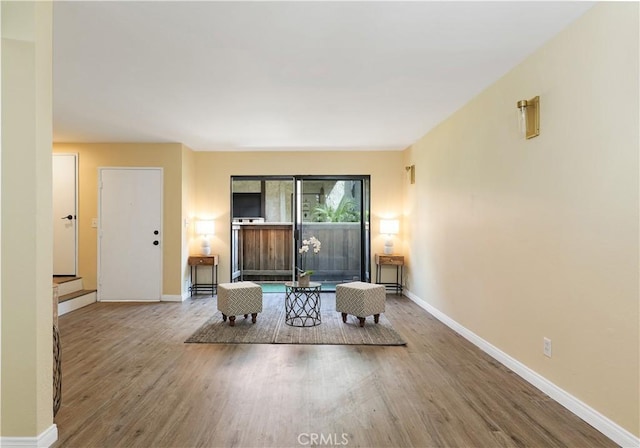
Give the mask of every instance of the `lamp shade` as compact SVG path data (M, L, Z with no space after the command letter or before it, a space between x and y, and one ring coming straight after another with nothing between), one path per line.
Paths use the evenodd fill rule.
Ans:
M213 235L215 232L215 222L212 220L197 220L196 223L196 234L201 235Z
M393 235L398 234L399 230L399 220L395 219L382 219L380 222L380 233L382 234Z

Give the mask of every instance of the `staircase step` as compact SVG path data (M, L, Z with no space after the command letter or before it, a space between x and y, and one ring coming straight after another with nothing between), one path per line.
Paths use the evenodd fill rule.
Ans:
M97 294L96 290L81 290L59 296L58 307L58 314L60 316L83 307L91 304L97 302Z
M53 283L58 284L58 293L60 297L83 289L83 282L81 277L53 277Z
M58 303L62 303L76 298L84 295L96 292L96 290L87 290L81 289L83 290L74 291L70 293L59 295Z

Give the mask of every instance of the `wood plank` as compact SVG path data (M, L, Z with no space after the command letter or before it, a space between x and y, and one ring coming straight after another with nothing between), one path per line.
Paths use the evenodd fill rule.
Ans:
M409 344L405 347L274 345L225 345L183 344L184 340L216 311L214 298L194 298L181 303L130 304L97 303L61 317L63 403L55 419L60 435L55 447L212 447L299 446L308 433L341 438L344 433L349 446L385 447L514 447L529 446L614 447L614 443L436 320L407 298L388 295L386 316ZM265 294L265 300L281 300L281 295Z
M242 241L242 271L258 271L263 270L267 271L284 270L291 269L292 263L292 230L290 226L263 225L257 226L242 226L240 233L240 237Z

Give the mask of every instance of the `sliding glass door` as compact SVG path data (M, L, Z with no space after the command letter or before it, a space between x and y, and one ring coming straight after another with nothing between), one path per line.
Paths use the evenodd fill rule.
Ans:
M290 281L293 277L293 268L295 261L294 250L293 227L294 206L293 202L294 192L294 177L263 176L259 177L235 176L231 178L231 208L232 213L231 232L231 281L281 282Z
M370 281L369 192L369 176L233 176L231 180L231 263L231 281L249 280L264 283L280 283L296 279L299 269L313 270L312 281L321 282L323 291L333 291L337 283L357 280ZM316 254L311 250L304 256L298 252L304 241L314 236L321 242L321 250Z
M323 291L334 290L336 284L351 281L369 281L370 277L369 227L368 223L369 209L368 193L369 187L369 176L306 176L296 178L296 212L295 227L296 267L300 270L314 271L311 278L313 282L321 282ZM319 253L313 253L313 246L306 252L300 253L300 249L312 236L321 242Z

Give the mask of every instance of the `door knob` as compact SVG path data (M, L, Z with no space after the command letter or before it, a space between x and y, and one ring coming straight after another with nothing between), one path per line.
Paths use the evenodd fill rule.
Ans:
M159 241L158 240L154 240L156 241L153 241L153 243L155 246L159 245Z
M70 214L66 216L61 218L62 219L72 220L73 219L73 215Z

